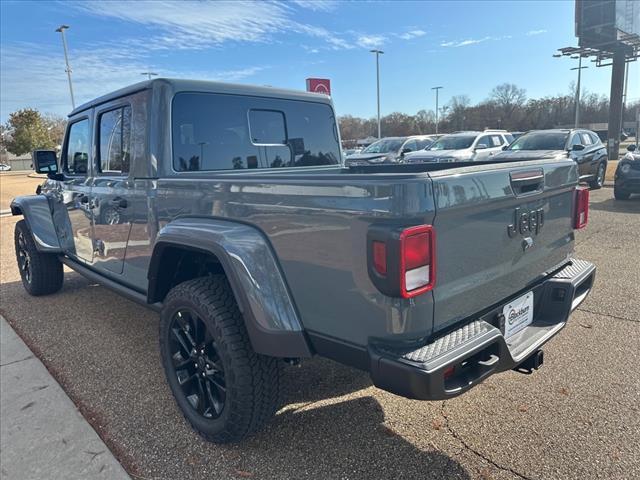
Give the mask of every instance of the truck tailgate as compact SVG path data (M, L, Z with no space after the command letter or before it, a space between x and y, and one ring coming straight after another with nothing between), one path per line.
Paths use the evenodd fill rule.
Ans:
M434 225L437 242L437 278L434 292L434 331L440 330L500 302L533 284L543 276L564 263L573 252L573 214L574 192L577 179L577 167L573 161L534 161L469 167L430 173L433 183L436 211Z

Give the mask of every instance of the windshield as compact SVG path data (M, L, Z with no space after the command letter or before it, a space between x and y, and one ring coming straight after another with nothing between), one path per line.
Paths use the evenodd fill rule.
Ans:
M382 153L397 152L400 148L404 141L403 139L383 139L378 141L377 141L365 148L361 153Z
M509 150L564 150L568 136L568 132L532 132L522 136L517 139L510 145Z
M429 148L429 150L458 150L468 148L471 146L476 137L475 135L463 136L457 136L446 136L441 138L433 143Z

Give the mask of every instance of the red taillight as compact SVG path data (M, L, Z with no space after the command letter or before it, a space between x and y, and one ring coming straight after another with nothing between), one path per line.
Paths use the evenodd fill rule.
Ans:
M373 263L375 271L382 276L386 276L387 272L387 260L386 243L379 241L373 241Z
M584 187L576 189L575 211L574 214L574 229L581 229L585 227L588 222L589 204L589 189Z
M406 229L400 233L400 269L401 295L405 298L410 298L432 289L435 283L435 233L431 225L422 225Z

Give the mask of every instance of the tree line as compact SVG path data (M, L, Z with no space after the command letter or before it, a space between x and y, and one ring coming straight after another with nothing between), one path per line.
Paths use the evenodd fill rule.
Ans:
M455 95L439 112L439 132L449 132L463 130L481 130L492 128L520 131L552 128L560 126L573 125L575 108L575 86L571 84L569 93L528 100L525 90L513 84L505 83L495 87L485 101L472 105L468 95ZM27 154L36 149L53 149L62 144L67 119L59 115L42 113L35 109L26 108L11 113L6 124L0 126L0 150L9 152L19 156ZM395 112L381 118L382 136L402 136L435 133L435 112L422 109L414 115ZM580 123L607 123L609 102L607 96L583 91L580 104ZM342 140L355 140L377 135L377 118L366 119L345 114L338 119ZM624 115L624 121L633 121L640 106L640 101L627 103Z
M487 128L505 129L512 131L525 131L533 129L545 129L574 124L575 106L575 87L572 83L569 93L535 99L528 99L525 90L513 84L505 83L495 87L484 101L472 105L468 95L455 95L447 104L440 108L439 114L438 129L440 133L464 130L483 130ZM413 115L397 112L381 117L381 128L382 136L402 136L435 133L435 111L422 109ZM580 103L580 124L608 122L608 96L583 91ZM338 118L342 140L354 140L377 136L377 118L366 119L349 115L345 115ZM626 104L624 121L633 121L640 106L640 100Z

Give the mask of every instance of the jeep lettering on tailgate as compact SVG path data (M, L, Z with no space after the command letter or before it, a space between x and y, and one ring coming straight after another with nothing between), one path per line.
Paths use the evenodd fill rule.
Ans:
M540 208L535 210L521 212L521 207L516 207L514 215L514 223L509 225L508 226L508 236L514 238L518 232L524 236L527 232L538 234L544 225L544 209Z

